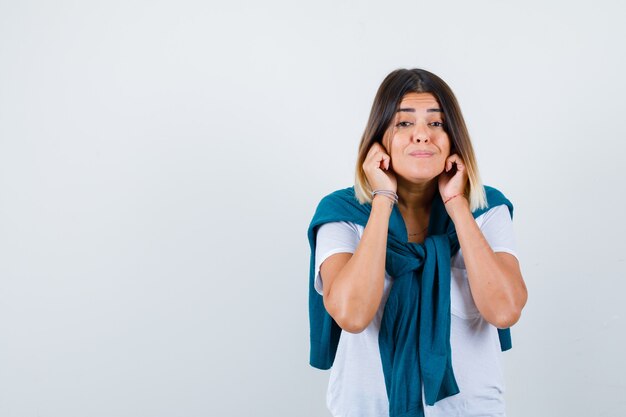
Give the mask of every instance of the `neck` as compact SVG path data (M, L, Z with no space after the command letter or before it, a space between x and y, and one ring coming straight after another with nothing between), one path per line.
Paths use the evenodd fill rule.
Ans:
M429 212L436 193L438 189L437 187L438 183L436 178L426 182L417 184L413 183L409 183L398 177L398 182L397 193L399 197L398 205L401 211L412 212Z

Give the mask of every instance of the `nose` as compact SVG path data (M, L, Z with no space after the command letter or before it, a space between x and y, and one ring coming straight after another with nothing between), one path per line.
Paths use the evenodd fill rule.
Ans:
M417 143L426 143L429 141L429 137L428 132L426 126L425 127L423 123L418 123L415 125L415 129L413 133L413 141Z

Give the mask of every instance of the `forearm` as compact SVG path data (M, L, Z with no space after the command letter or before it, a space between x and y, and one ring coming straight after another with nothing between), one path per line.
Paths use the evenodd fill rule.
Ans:
M328 295L327 308L335 313L337 319L342 322L344 329L354 332L362 331L372 321L381 302L384 286L384 279L389 218L392 208L390 200L383 196L378 196L373 199L371 213L360 241L353 255L334 280Z
M473 299L482 316L489 322L497 327L503 328L511 326L518 320L526 300L526 289L517 265L513 265L509 262L505 262L492 250L473 217L469 209L469 204L464 197L460 196L451 200L445 205L455 225L464 260Z

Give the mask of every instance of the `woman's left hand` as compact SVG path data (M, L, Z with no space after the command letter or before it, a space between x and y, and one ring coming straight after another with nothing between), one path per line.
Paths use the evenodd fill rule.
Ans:
M460 156L456 154L451 154L446 160L444 170L439 176L438 183L440 194L444 202L454 196L459 194L464 195L466 184L468 180L468 177L465 165ZM454 169L454 165L456 165L456 169Z

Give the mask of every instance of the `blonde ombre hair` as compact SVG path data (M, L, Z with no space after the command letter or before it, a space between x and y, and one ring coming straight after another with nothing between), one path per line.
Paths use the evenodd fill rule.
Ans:
M439 77L423 69L398 69L389 74L384 80L379 88L373 103L368 121L360 143L356 165L355 186L355 194L361 204L371 203L372 198L371 194L372 190L363 169L363 163L373 143L381 143L387 131L404 96L409 93L430 93L436 98L443 111L444 117L444 128L451 142L451 149L450 154L456 153L461 157L465 164L468 176L468 181L465 191L465 195L468 199L471 211L487 207L487 201L483 185L481 181L473 148L467 128L456 98L449 86Z

